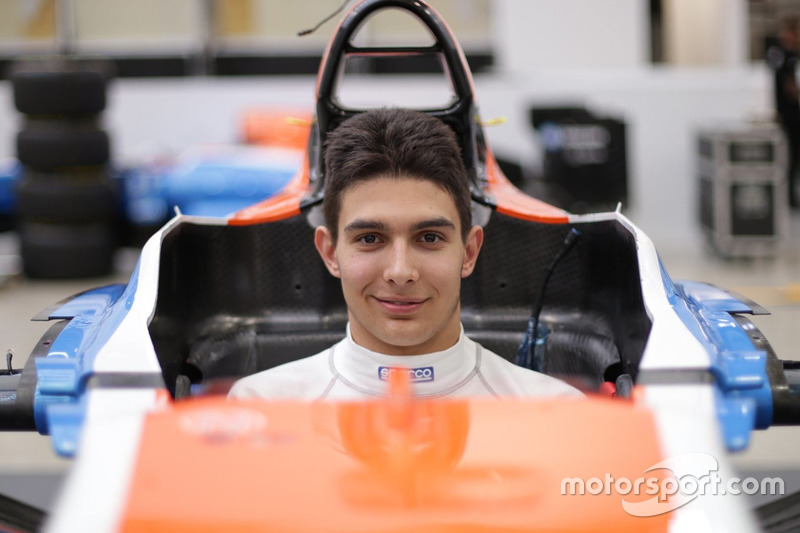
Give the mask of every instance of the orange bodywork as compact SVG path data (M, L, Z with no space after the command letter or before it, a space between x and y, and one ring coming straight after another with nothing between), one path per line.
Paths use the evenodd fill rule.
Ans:
M620 494L561 495L564 477L603 478L607 474L634 479L662 459L651 413L632 402L602 399L546 399L542 400L450 399L424 400L393 393L377 401L350 402L228 401L220 397L194 398L148 415L120 528L121 532L232 531L310 532L331 531L410 532L585 531L666 531L670 515L637 518L624 513Z
M569 221L568 214L563 210L527 195L518 189L503 175L490 150L487 150L486 172L487 176L487 192L493 197L497 204L497 211L512 217L538 222L557 224L567 223Z
M569 223L568 214L563 210L527 195L518 189L505 178L490 152L487 155L487 193L495 200L498 212L513 217L531 221L555 224ZM234 214L229 220L229 225L246 225L277 221L299 214L302 199L309 194L309 163L306 156L300 171L281 192L261 202L241 210Z
M245 113L241 125L241 131L242 141L248 144L252 144L301 150L306 148L313 118L313 114L305 110L290 110L265 108L249 110Z
M302 168L282 191L258 203L243 209L233 214L228 221L229 225L239 226L279 221L300 214L300 207L301 201L309 192L309 164L306 156L303 161Z

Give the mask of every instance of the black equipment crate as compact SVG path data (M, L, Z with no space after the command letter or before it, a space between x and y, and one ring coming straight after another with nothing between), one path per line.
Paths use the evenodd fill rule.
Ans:
M614 210L619 202L628 208L628 173L626 123L614 117L599 116L582 107L534 107L529 110L530 123L538 133L544 150L544 172L540 185L542 199L574 213L583 213Z
M699 222L709 243L717 252L726 257L768 257L778 253L786 232L788 220L786 178L787 152L786 142L779 128L769 125L744 125L710 128L699 131L697 139L699 202Z

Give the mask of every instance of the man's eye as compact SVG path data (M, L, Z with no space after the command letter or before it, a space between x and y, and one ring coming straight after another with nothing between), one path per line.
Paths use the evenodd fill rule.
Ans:
M363 236L359 238L359 241L365 244L373 244L378 242L378 240L377 236L372 234L368 234Z
M437 234L427 233L422 236L422 240L426 243L431 243L429 244L437 243L441 241L441 237Z

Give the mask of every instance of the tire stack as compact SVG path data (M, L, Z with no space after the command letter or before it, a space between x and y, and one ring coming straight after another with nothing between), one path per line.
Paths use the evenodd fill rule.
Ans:
M72 62L15 64L10 75L16 109L24 115L23 127L17 136L17 155L24 168L16 186L17 206L17 224L24 270L29 277L54 279L81 278L107 275L112 271L117 239L118 194L110 173L110 143L108 133L101 128L101 117L106 105L106 93L110 70L103 65L89 65Z

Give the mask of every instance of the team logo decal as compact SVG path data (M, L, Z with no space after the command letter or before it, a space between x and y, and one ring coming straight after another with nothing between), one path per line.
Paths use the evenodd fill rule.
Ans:
M223 436L232 437L259 433L267 427L267 418L261 413L254 410L242 408L204 408L193 410L183 414L179 420L180 428L185 432L203 436Z
M378 371L378 378L383 381L388 381L393 372L407 372L409 380L412 382L430 382L434 381L434 367L430 366L429 367L409 368L393 367L379 366Z

